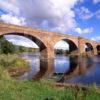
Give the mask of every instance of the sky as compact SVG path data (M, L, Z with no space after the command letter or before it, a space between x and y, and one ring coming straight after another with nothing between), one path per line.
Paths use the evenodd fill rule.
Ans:
M21 26L28 26L37 29L42 29L54 32L59 32L59 34L70 34L74 36L82 36L82 37L98 41L100 42L100 0L0 0L0 22L8 23ZM14 43L18 43L18 41L22 44L28 43L28 40L26 39L22 39L22 41L20 37L16 36L17 37L13 36L14 35L6 37L9 41L14 40ZM58 44L62 45L66 45L66 47L65 48L69 46L65 44L66 43L62 41ZM30 41L29 44L31 44ZM23 41L25 42L22 42Z

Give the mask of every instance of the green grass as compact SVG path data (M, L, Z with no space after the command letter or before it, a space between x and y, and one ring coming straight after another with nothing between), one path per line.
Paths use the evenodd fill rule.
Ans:
M100 100L100 94L98 90L96 90L92 85L91 88L89 90L83 91L80 87L78 91L77 92L77 88L71 88L73 87L66 88L62 88L56 87L52 84L49 82L43 80L39 81L23 81L7 80L0 80L0 100Z

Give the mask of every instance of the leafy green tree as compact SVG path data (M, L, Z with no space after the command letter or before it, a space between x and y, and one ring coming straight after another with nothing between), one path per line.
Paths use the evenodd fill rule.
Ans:
M5 37L1 36L3 37L0 37L0 52L6 54L10 53L14 53L15 49L14 50L14 45L6 40Z
M39 52L39 49L26 47L22 46L15 45L8 41L6 39L4 36L0 36L0 53L8 54L9 53L14 54L12 53L17 53L30 52Z

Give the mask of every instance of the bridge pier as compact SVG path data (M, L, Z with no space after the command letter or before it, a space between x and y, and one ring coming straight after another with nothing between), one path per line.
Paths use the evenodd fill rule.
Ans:
M94 46L94 55L98 55L98 52L96 46Z
M53 59L55 56L54 52L54 48L50 47L49 47L45 48L45 49L40 51L40 58L43 59Z
M83 55L85 52L85 44L83 38L79 37L78 40L78 51L79 55Z

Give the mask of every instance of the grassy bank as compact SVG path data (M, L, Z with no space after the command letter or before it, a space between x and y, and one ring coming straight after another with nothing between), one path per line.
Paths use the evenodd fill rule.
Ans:
M2 78L4 74L5 75L7 76L5 77L4 75L5 79L8 75L9 77L8 73L9 74L11 75L9 76L18 76L22 74L29 69L29 65L27 61L26 60L19 57L17 56L19 55L13 54L12 55L10 54L5 55L7 54L1 54L0 57L0 75Z
M72 88L73 87L65 88L67 87L63 88L55 87L54 85L49 82L43 80L39 81L22 81L6 80L0 80L0 100L98 100L100 99L100 95L99 90L98 90L93 86L89 87L91 88L87 90L85 90L81 88L76 87Z

